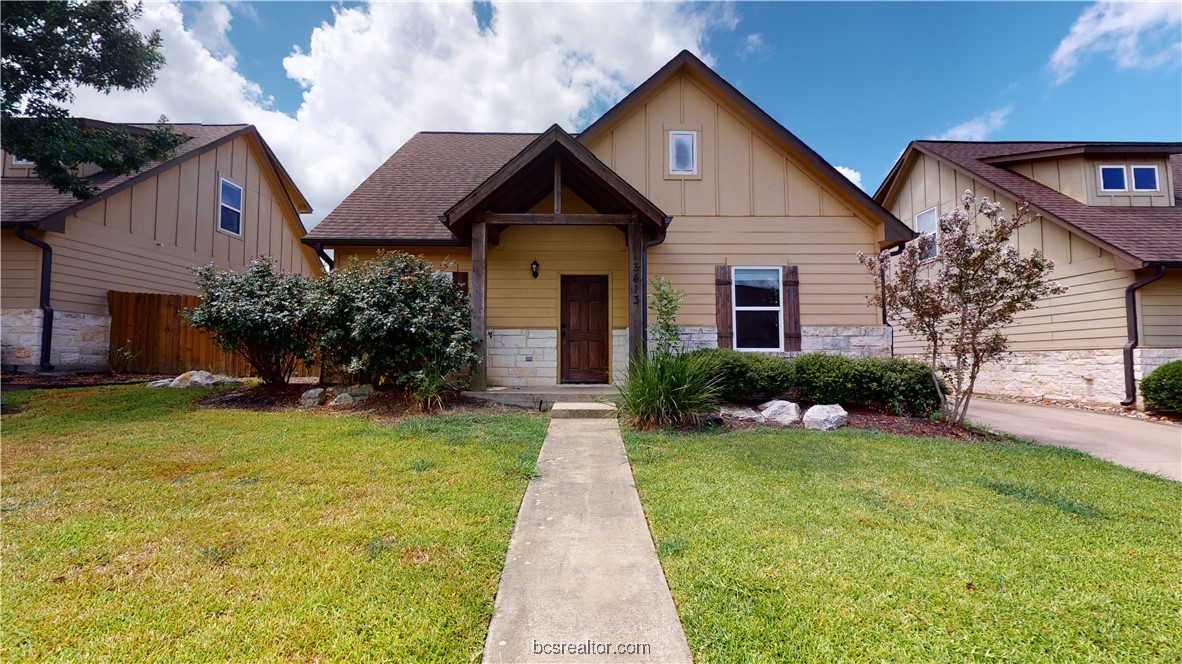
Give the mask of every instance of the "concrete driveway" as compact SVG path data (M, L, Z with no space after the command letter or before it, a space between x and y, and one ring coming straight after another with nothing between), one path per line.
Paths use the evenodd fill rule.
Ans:
M1182 427L1173 425L1090 411L984 399L977 398L970 403L968 420L994 430L1041 443L1074 449L1134 469L1163 476L1178 481L1182 481Z

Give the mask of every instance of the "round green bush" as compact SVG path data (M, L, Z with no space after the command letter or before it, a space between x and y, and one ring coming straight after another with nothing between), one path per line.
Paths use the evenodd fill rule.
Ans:
M1146 405L1150 409L1182 414L1182 359L1161 365L1142 380L1140 385L1141 393Z
M695 351L689 355L702 359L711 369L717 379L719 395L723 400L735 402L765 401L785 393L791 388L793 367L790 361L779 357L747 352L741 352L730 349L711 348Z

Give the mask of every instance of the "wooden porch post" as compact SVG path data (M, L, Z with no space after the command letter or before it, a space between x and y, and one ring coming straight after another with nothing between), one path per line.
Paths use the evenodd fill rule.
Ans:
M472 273L469 285L471 296L472 317L471 321L473 338L476 342L477 363L471 372L472 389L478 391L486 390L488 386L487 379L488 341L486 331L487 299L487 246L488 238L487 225L482 214L478 220L473 223L471 248L472 262Z
M641 224L637 221L637 215L633 214L627 235L629 271L629 303L628 310L629 350L628 355L630 360L645 353L646 343L646 333L643 323L646 304L646 289L643 280L643 259L644 243Z

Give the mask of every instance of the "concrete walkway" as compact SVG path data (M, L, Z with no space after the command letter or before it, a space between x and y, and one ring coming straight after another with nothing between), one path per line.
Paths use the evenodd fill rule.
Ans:
M693 661L643 513L616 419L559 418L555 413L537 463L541 476L529 483L512 536L486 643L484 662L687 662Z
M968 420L991 429L1041 443L1070 448L1134 469L1156 474L1182 482L1182 427L1092 411L983 399L977 398L970 403Z

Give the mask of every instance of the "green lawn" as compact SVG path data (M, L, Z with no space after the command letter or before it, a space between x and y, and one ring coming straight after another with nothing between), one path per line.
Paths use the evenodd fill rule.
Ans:
M262 413L197 408L190 403L207 390L148 390L138 386L4 394L5 405L20 410L3 416L2 595L0 606L0 659L199 660L467 660L479 658L512 525L546 427L538 416L473 414L412 419L391 426L357 417L293 412Z
M923 661L978 660L1041 661L1182 661L1182 485L1130 471L1073 452L1028 444L965 443L914 439L864 432L821 433L760 429L725 435L625 434L641 497L692 649L698 661Z

